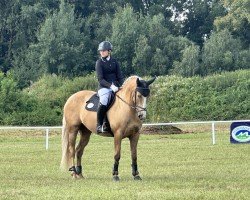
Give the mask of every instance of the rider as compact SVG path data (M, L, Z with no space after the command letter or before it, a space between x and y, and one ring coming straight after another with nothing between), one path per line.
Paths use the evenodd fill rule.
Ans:
M106 114L107 110L107 105L110 99L112 92L114 92L114 93L118 91L123 82L123 77L118 62L112 57L111 56L112 44L108 41L104 41L99 44L98 49L99 52L101 57L96 61L96 65L95 67L99 84L98 93L100 100L100 101L97 113L97 133L103 133L108 131L106 126L103 125L104 118Z

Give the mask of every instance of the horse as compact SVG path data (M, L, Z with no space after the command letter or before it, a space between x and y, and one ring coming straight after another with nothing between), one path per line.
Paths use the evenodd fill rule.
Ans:
M114 151L113 180L115 181L119 181L118 170L121 153L121 141L125 138L129 138L130 144L132 163L132 173L134 180L141 180L137 165L137 146L143 119L146 117L146 102L150 92L149 85L153 83L156 77L153 78L148 81L143 80L137 76L131 76L125 80L122 86L116 94L116 97L112 106L107 112L107 117L110 124L111 131L102 135L104 136L110 136L114 137ZM64 105L62 125L62 158L60 167L64 170L68 169L73 177L74 178L84 178L82 174L82 167L81 160L84 150L90 139L91 133L96 133L97 113L95 112L89 111L85 109L86 103L96 92L87 90L82 90L70 96ZM77 135L79 132L80 138L77 147L75 147ZM75 161L75 156L76 158L76 164Z

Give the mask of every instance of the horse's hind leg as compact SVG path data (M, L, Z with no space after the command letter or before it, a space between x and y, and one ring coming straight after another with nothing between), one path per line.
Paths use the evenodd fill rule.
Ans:
M79 130L80 135L80 139L76 149L77 166L76 167L76 178L83 178L82 171L82 166L81 161L85 146L88 144L90 137L91 133L88 129L83 126L81 126Z
M72 172L72 176L75 177L76 172L75 163L75 147L77 135L79 127L72 127L67 130L68 132L68 148L69 156L70 166L72 166L68 170Z

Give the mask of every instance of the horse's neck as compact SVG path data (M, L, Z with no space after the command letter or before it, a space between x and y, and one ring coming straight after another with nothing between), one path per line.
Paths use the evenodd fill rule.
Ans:
M130 88L121 88L123 89L119 91L117 95L119 96L129 104L132 105L133 103L133 90Z
M132 94L131 88L126 87L122 87L116 94L116 96L117 96L113 106L111 106L115 109L113 110L121 110L124 114L126 113L130 113L131 111L131 105L133 105Z

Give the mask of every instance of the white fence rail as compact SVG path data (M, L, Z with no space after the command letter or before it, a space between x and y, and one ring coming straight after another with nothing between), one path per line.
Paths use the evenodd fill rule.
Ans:
M197 124L211 124L211 133L212 143L213 145L216 144L216 140L215 125L218 124L224 123L243 122L249 122L250 120L229 120L225 121L200 121L182 122L178 122L160 123L147 123L142 125L145 126L159 126L176 125L180 125ZM45 147L47 151L49 147L49 130L60 129L63 127L61 126L46 126L32 127L14 126L2 126L4 127L0 127L0 130L45 130Z
M35 127L27 126L28 127L20 126L2 126L4 127L0 127L0 130L45 130L45 147L47 151L49 147L49 130L60 129L62 129L62 126L40 126Z

